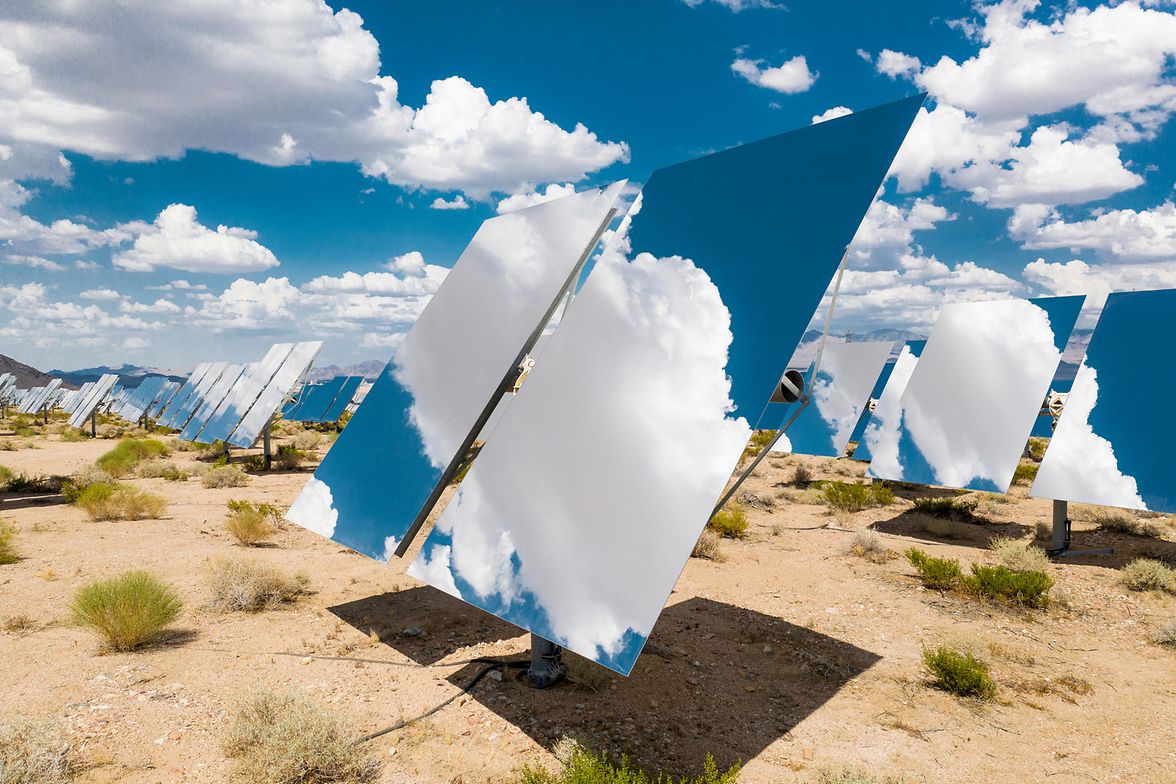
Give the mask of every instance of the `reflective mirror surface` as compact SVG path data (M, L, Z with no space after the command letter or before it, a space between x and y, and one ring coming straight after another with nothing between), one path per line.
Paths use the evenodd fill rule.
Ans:
M323 344L319 341L308 341L294 344L255 401L228 438L227 442L238 447L247 448L252 446L301 378L309 371Z
M1173 347L1173 334L1176 329L1176 289L1111 294L1108 298L1047 449L1031 491L1032 496L1155 511L1176 512L1176 476L1166 455L1176 434L1176 421L1169 412L1154 406L1157 395L1168 396L1176 387L1176 352Z
M288 518L372 558L387 560L411 527L482 414L516 364L541 331L565 288L573 281L612 215L624 182L571 195L485 221L445 279L291 509Z
M104 374L94 385L87 396L74 410L69 421L71 427L81 427L98 405L102 403L117 382L117 375L111 374Z
M1031 299L944 304L899 403L896 453L887 447L876 446L866 476L920 484L999 492L1007 491L1045 395L1056 372L1085 297Z
M826 346L814 380L811 369L806 374L806 383L811 399L785 433L780 436L771 451L834 457L843 455L868 403L870 394L890 355L893 342L858 342L854 343L833 343ZM783 405L774 403L769 405L762 423L766 428L777 428L795 413L797 405Z
M199 435L200 440L206 443L226 440L240 422L293 349L294 343L280 343L272 346L261 361L250 365L223 399L203 427Z
M747 440L792 351L806 327L921 103L916 97L655 171L592 272L411 566L409 574L622 673L628 674Z
M242 364L227 364L214 383L208 387L199 403L178 437L182 440L210 443L200 437L200 432L206 422L233 387L244 372L247 366Z
M183 412L188 402L195 396L200 385L213 370L216 363L200 363L194 368L192 373L172 400L159 419L158 425L174 429L179 429L183 423L176 423ZM190 415L190 411L185 415L185 420Z
M901 349L862 433L860 441L853 455L853 459L868 462L877 456L887 472L896 470L893 466L897 465L898 436L901 417L900 401L925 345L925 340L906 341Z

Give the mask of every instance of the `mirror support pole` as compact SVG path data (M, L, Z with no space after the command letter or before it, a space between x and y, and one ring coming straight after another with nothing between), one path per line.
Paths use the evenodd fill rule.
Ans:
M1065 557L1076 557L1110 555L1114 552L1113 548L1077 550L1071 548L1071 521L1068 516L1068 500L1053 500L1052 537L1051 546L1047 553L1050 557L1056 558Z
M533 633L529 636L531 640L531 657L530 666L527 672L527 677L531 686L541 689L550 687L564 678L566 674L566 668L562 660L562 647Z

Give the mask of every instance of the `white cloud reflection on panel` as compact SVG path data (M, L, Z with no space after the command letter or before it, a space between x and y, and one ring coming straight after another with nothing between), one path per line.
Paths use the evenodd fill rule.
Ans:
M387 561L426 502L442 474L533 333L544 326L544 318L613 211L625 185L625 181L567 196L485 221L432 298L288 514L289 519L374 559Z
M843 454L868 402L870 394L891 352L892 342L829 343L824 350L816 379L810 382L811 401L776 443L771 451L835 457ZM795 413L795 405L770 404L763 422L766 427L778 427ZM811 365L805 379L812 379Z
M901 420L901 410L900 401L926 342L922 340L907 341L901 349L882 392L879 396L853 456L855 460L867 462L877 460L881 470L888 472L898 471L898 444Z
M726 481L752 433L747 417L757 418L784 368L771 359L789 355L804 331L921 101L915 98L655 171L551 338L543 354L409 568L409 574L621 673L628 675Z
M897 459L887 450L876 451L867 476L913 483L999 492L1006 492L1057 368L1085 297L1031 299L947 304L942 309L901 399Z
M1176 322L1176 289L1111 294L1107 300L1031 490L1032 496L1155 511L1176 512L1176 478L1167 459L1168 446L1176 436L1176 419L1152 406L1157 397L1176 388L1176 357L1171 339Z

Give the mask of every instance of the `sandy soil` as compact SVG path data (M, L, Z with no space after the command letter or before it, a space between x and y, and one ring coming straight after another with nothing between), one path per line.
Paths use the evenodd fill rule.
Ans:
M817 770L852 765L918 782L1172 782L1176 773L1176 654L1147 641L1153 628L1176 616L1176 596L1127 592L1115 571L1141 552L1176 558L1173 542L1084 529L1076 545L1117 547L1112 558L1074 560L1054 566L1056 607L1025 613L923 590L904 558L876 564L849 554L853 529L872 526L896 552L913 545L969 563L992 559L984 546L993 535L1031 535L1035 522L1048 520L1049 506L1017 491L1013 503L982 502L981 510L1000 525L957 524L946 538L929 535L906 497L892 506L836 517L788 482L801 461L822 478L862 474L852 462L771 456L745 489L751 527L746 540L724 542L725 563L691 559L631 678L621 678L593 666L577 666L578 682L534 692L509 675L489 679L432 717L368 744L383 764L380 782L503 782L526 763L548 764L553 743L566 734L598 749L627 750L645 764L676 770L696 770L708 750L723 764L744 761L746 783L811 781ZM97 523L56 496L0 495L0 516L16 525L23 561L0 568L0 622L23 614L34 628L0 633L0 714L58 716L75 743L84 782L222 782L229 774L218 738L236 699L254 687L298 690L349 716L364 733L423 712L461 689L480 670L473 657L522 655L528 640L519 630L296 527L285 527L271 547L242 549L223 530L226 499L235 498L290 504L309 474L305 471L254 476L246 488L209 490L198 481L134 480L134 484L169 498L167 516L157 521ZM186 599L180 634L164 645L129 654L100 654L97 639L66 621L71 595L88 580L145 567L175 585ZM208 611L203 571L210 558L243 553L267 563L311 574L313 593L287 609L251 615ZM996 701L981 705L927 687L921 671L920 650L944 642L970 647L990 662L1000 687ZM24 473L65 475L82 468L114 445L109 441L66 443L36 438L37 449L0 452L0 464Z

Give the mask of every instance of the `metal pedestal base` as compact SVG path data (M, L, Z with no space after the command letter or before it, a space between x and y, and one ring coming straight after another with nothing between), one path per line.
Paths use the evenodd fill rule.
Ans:
M1053 503L1053 522L1051 548L1047 549L1047 554L1052 558L1110 555L1114 552L1113 548L1109 548L1078 550L1071 549L1071 521L1068 517L1068 502L1056 499Z
M562 647L538 636L531 634L531 663L526 675L528 681L533 688L546 688L555 684L564 678L566 674L566 669L562 661Z

